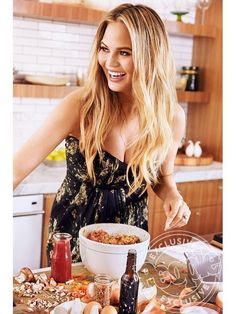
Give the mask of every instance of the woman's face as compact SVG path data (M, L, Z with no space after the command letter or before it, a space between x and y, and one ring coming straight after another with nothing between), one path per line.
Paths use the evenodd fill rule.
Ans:
M108 83L109 88L113 91L123 93L130 93L132 86L132 79L134 68L132 54L132 49L130 36L128 30L125 25L121 22L113 22L108 24L107 28L101 41L98 56L98 61L104 72L106 76Z

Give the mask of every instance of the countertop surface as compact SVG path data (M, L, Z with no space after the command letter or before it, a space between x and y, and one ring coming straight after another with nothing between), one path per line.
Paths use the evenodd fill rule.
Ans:
M66 167L51 167L40 164L14 191L14 196L23 195L37 194L41 194L56 193L62 182L65 176L66 172ZM174 178L177 183L184 182L200 181L222 179L222 163L214 161L211 165L205 166L175 166Z

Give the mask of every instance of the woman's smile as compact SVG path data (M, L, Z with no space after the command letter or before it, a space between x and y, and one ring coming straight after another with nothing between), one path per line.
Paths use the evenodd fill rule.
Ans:
M123 81L123 79L126 74L125 72L121 72L109 71L108 69L109 78L111 81L116 82L120 82L122 79Z

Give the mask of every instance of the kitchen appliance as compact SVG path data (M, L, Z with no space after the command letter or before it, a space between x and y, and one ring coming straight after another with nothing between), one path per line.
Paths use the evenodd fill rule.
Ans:
M43 213L44 215L43 206L43 195L39 194L40 195L34 195L14 196L13 201L13 273L16 274L19 272L22 267L28 267L32 269L36 269L40 268L41 253L42 237L42 231Z

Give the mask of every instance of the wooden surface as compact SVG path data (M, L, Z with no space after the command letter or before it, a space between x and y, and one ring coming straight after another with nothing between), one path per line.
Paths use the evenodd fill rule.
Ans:
M105 11L97 10L81 5L50 3L40 3L35 0L13 0L13 10L14 16L21 16L33 18L56 20L61 21L77 23L98 24L105 15L106 13ZM216 37L216 30L214 26L195 25L188 23L182 23L171 21L164 21L168 32L171 34L182 34L180 35L185 36Z
M41 267L46 267L48 266L46 250L47 243L48 237L48 232L49 220L51 212L52 205L55 197L55 194L45 194L44 197L44 209L43 226L42 248L41 252Z
M169 21L164 21L166 27L169 34L177 35L180 34L183 36L188 36L207 37L214 38L216 35L216 30L214 26L205 25L197 24L193 24L181 22Z
M145 263L142 268L144 268L148 271L145 275L141 270L139 273L140 281L144 287L149 287L152 285L157 285L157 299L164 298L172 299L177 298L182 290L186 287L196 287L191 281L187 273L183 272L186 268L186 264L162 252L153 251L148 253ZM77 263L79 264L73 265L72 271L74 278L78 283L81 282L81 277L88 282L86 283L93 282L94 275L88 272L86 268L81 263ZM167 270L174 275L178 274L177 281L173 284L167 284L161 281L160 274ZM43 291L42 293L37 295L37 298L48 301L53 301L54 292L47 291ZM20 299L22 299L23 303L27 304L27 301L31 299L28 297L24 297ZM184 304L189 302L189 296L182 300ZM175 311L167 310L166 314L180 313ZM42 271L50 277L50 267L47 271ZM14 287L18 285L14 279L13 284ZM70 292L70 284L66 287ZM39 271L38 274L43 272Z
M13 96L16 97L22 97L43 98L63 98L74 90L78 88L78 86L47 86L43 85L23 84L13 84Z
M222 180L211 180L207 181L201 181L182 183L178 183L177 187L191 211L191 215L188 224L182 229L202 235L222 232ZM151 240L163 233L166 219L166 216L163 209L163 201L157 197L150 187L148 190L149 198L149 232L151 236Z
M210 93L205 91L198 91L194 92L190 91L185 91L177 90L178 101L181 102L199 103L204 104L204 103L208 103L210 98Z
M13 84L13 96L16 97L21 97L56 98L62 98L77 88L79 87L77 86L48 86L44 85L24 84ZM181 102L202 103L206 103L208 102L210 97L208 92L189 92L181 91L177 90L178 101Z
M200 140L206 151L214 156L214 160L218 161L222 161L222 0L214 0L206 12L205 19L205 24L211 26L215 26L217 30L215 39L201 38L194 38L192 64L199 66L201 70L200 75L200 89L212 93L208 104L204 105L192 106L191 103L188 107L187 126L187 131L186 138L195 141ZM196 23L200 21L201 14L197 10Z
M89 24L96 25L101 21L106 12L97 10L90 8L88 8L82 5L70 4L70 5L63 3L41 3L35 0L13 0L13 12L14 16L21 16L25 17L34 18L54 20L68 22Z
M188 157L187 155L183 154L177 154L175 161L175 165L187 165L185 166L209 165L211 164L213 160L213 156L211 155L201 155L203 156L196 158L198 157Z

